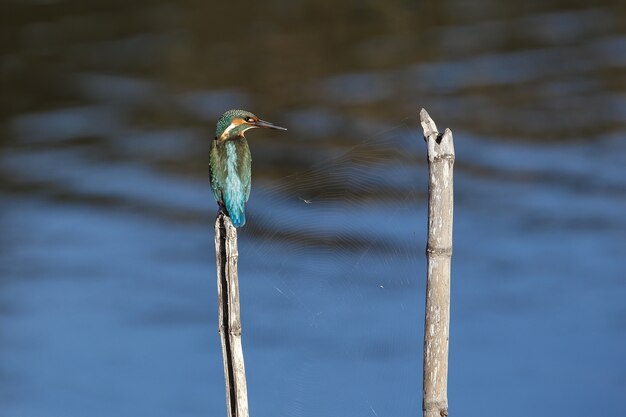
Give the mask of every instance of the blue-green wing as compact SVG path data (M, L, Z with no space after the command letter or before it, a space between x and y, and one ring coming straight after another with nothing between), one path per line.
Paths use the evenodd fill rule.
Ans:
M245 138L241 138L238 142L237 150L238 162L238 173L243 186L243 190L245 197L245 201L247 202L249 198L251 186L251 154L247 142Z
M211 142L209 162L209 178L212 192L214 197L218 203L223 204L223 189L224 173L223 160L219 154L220 149L219 149L217 140L212 140Z

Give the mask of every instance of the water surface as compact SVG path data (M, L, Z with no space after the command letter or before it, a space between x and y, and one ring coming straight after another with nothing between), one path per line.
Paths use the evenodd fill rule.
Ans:
M233 4L206 2L96 2L85 4L76 1L14 2L3 5L0 189L0 415L13 417L152 416L225 416L223 372L218 333L213 234L216 207L207 184L208 147L217 117L228 108L241 107L288 128L289 132L257 131L248 134L254 160L254 178L246 225L239 236L243 338L252 416L412 416L420 414L425 258L427 166L417 111L425 106L441 128L452 127L457 151L449 392L451 414L468 416L503 415L617 416L626 414L626 280L626 140L626 16L620 3L607 0L579 8L560 1L513 5L487 1L465 2L357 4L322 1L237 5L239 21L232 19Z

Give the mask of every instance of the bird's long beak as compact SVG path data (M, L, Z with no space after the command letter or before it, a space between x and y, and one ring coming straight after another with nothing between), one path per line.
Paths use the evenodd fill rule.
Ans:
M259 128L267 128L279 130L287 130L286 128L278 126L266 121L260 120L256 121L252 125Z

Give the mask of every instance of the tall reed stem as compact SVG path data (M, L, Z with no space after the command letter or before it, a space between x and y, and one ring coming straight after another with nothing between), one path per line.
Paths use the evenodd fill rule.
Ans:
M240 303L237 265L238 259L237 232L229 217L220 211L215 224L215 236L219 316L219 332L221 340L225 376L227 408L228 417L248 417L248 408L247 389L241 335Z
M444 417L448 415L447 385L450 313L450 273L452 248L453 200L453 168L455 156L452 132L448 129L441 135L426 110L422 109L420 113L421 122L428 150L429 175L428 224L426 303L424 337L423 409L423 417Z

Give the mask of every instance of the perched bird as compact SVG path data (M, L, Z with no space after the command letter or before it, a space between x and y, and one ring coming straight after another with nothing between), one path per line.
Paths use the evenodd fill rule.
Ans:
M242 227L245 223L245 205L249 197L251 184L251 154L244 134L247 130L255 128L267 128L283 130L287 129L262 120L253 114L243 110L229 110L224 113L217 123L215 139L211 141L210 154L210 181L212 192L221 209L226 211L235 227Z

